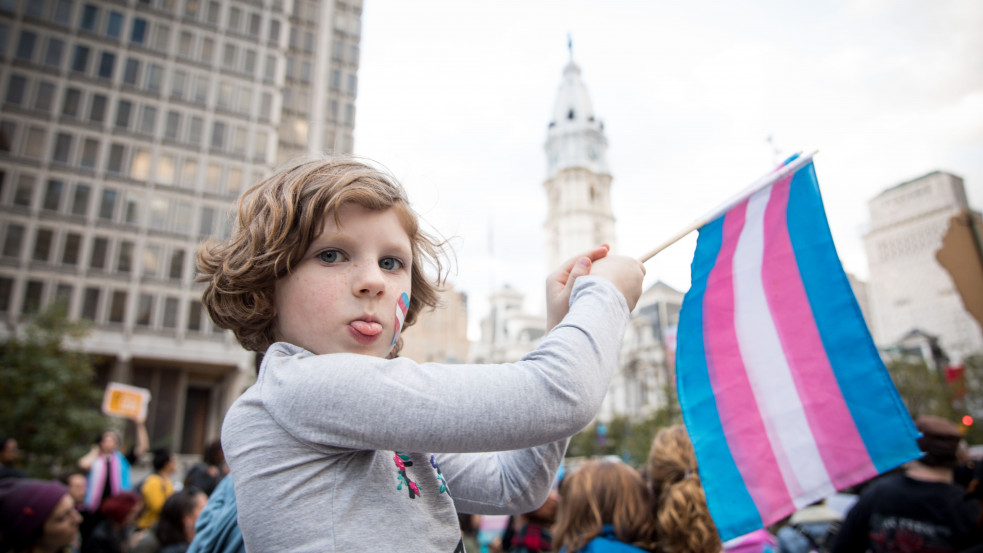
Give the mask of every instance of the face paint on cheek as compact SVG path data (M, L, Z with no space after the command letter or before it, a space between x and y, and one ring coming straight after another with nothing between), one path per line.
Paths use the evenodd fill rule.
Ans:
M392 344L394 346L398 340L408 308L409 300L409 296L404 291L401 295L397 303L395 311L395 327L394 338Z

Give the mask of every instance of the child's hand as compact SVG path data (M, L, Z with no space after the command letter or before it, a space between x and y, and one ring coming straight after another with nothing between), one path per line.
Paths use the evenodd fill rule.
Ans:
M635 258L617 255L611 255L599 260L591 266L590 275L604 278L612 282L625 297L629 310L633 310L642 292L642 282L646 271L644 265Z
M569 309L569 299L574 282L579 276L590 274L592 262L605 257L609 250L609 246L604 244L588 252L570 259L548 277L546 286L547 320L547 333L561 321Z

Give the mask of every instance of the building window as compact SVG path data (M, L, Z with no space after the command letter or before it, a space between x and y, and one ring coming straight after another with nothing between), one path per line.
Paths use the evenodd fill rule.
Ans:
M229 14L228 29L233 32L236 33L240 32L242 17L242 10L236 7L231 7Z
M100 219L109 220L113 220L118 199L118 192L113 189L104 189L102 193L98 215Z
M45 129L37 127L29 127L26 144L24 146L23 154L28 157L39 158L43 155L46 133Z
M49 229L38 229L35 234L34 249L33 248L32 259L35 261L47 262L49 259L50 252L53 235L53 231Z
M84 4L79 25L82 30L91 32L95 32L97 26L99 15L99 7L89 4Z
M43 61L45 65L56 68L61 66L65 44L61 39L51 37L47 39Z
M97 237L93 239L89 266L93 269L97 269L101 270L105 269L108 250L108 239L103 237Z
M180 185L181 185L187 188L193 188L196 183L198 174L198 161L191 159L185 160L182 168Z
M140 221L140 209L142 201L142 196L138 193L130 193L127 197L125 204L124 223L135 225L139 225Z
M106 35L111 38L115 39L119 39L122 31L123 17L122 13L115 11L110 11L107 21L106 30Z
M168 297L165 300L163 317L162 322L162 327L168 329L173 329L177 327L178 304L178 298Z
M161 154L158 158L156 168L156 181L160 183L169 185L173 184L175 175L174 158L172 154Z
M167 199L159 197L153 197L150 204L151 212L149 225L151 229L166 230L169 207L169 203Z
M147 180L150 176L151 154L149 150L138 148L133 151L130 167L130 177L137 180Z
M97 163L99 144L98 139L86 138L83 144L82 154L80 162L81 167L88 169L95 169Z
M197 331L201 330L202 314L202 303L196 300L190 300L188 303L189 310L188 315L188 321L187 328L193 331ZM2 301L2 297L0 297L0 301ZM2 290L1 286L0 290Z
M131 35L130 39L132 43L140 45L144 44L146 37L146 31L147 23L145 19L141 18L134 18L132 22Z
M72 118L77 118L79 106L81 102L81 92L79 89L69 88L65 91L64 101L63 99L62 115Z
M118 100L115 124L117 128L127 129L129 126L132 103L126 100Z
M139 299L135 324L141 326L151 326L152 314L153 296L149 294L140 294Z
M275 19L271 19L269 29L269 41L274 43L279 42L281 25L279 20Z
M125 316L127 295L125 291L114 291L111 298L109 318L109 322L116 323L123 323Z
M6 103L18 106L23 103L25 87L26 89L26 78L20 75L11 75L8 81L8 87L5 99Z
M157 64L152 63L147 66L146 88L152 92L156 92L160 91L163 72L163 68Z
M276 65L277 61L275 55L266 55L266 61L264 67L264 80L268 82L273 82L275 79L276 69Z
M175 249L171 255L169 271L169 278L176 280L180 280L183 275L184 259L185 253L183 249Z
M193 57L194 41L194 35L189 31L181 31L179 38L179 42L178 55L182 57L189 58Z
M207 64L211 64L213 60L214 56L214 52L215 44L214 40L210 38L203 38L200 56L200 62Z
M135 87L139 81L140 60L133 58L128 58L125 63L123 78L123 83Z
M70 306L73 292L73 287L69 284L58 283L56 287L54 301L58 305L63 307L67 312Z
M28 281L26 287L24 297L24 302L22 308L22 313L29 314L37 313L39 311L42 299L43 289L43 283L39 281Z
M64 189L64 184L61 180L48 179L46 187L44 197L42 204L42 209L53 211L58 211L59 209Z
M90 51L89 47L82 45L75 45L71 68L75 72L86 73L88 68L88 62Z
M81 184L77 184L75 188L71 212L73 215L86 216L88 212L89 199L91 192L91 188L89 185Z
M178 202L175 207L174 226L174 231L183 234L189 234L191 230L191 220L193 211L193 207L190 203L184 202Z
M36 179L33 175L21 174L18 179L17 185L14 193L13 204L18 206L29 207L33 204L32 203Z
M21 30L19 38L16 53L16 57L28 61L32 60L37 40L37 36L36 33L26 30Z
M52 21L63 26L67 26L70 24L73 7L73 0L55 0L55 5L52 17Z
M116 268L117 272L124 273L130 273L132 270L134 243L127 241L122 241L119 245Z
M195 145L199 145L201 143L201 139L203 132L203 119L197 116L193 116L190 121L188 136L188 143Z
M78 258L81 242L81 235L74 233L67 233L65 239L61 262L65 265L75 266L78 262Z
M0 312L7 312L10 308L10 302L13 286L13 279L6 277L0 277Z
M16 124L9 121L2 121L0 124L0 151L10 152L12 145L14 136L16 132Z
M176 69L172 75L171 86L171 97L178 99L183 99L185 94L184 93L187 80L187 73Z
M89 116L89 120L96 123L102 124L105 119L107 100L107 96L100 94L93 94L91 102Z
M161 24L157 24L155 30L154 48L160 52L168 52L169 50L170 27Z
M164 135L166 139L176 141L179 135L181 114L175 111L168 111L166 118L165 131Z
M52 110L51 109L55 92L55 85L51 83L42 81L38 83L37 89L34 101L34 109L46 113Z
M17 258L20 256L25 229L22 225L8 224L6 228L6 235L4 239L3 254L4 257Z
M81 314L80 313L81 318L93 321L96 320L100 294L100 290L97 288L90 288L85 288L83 295L83 300Z
M144 247L143 254L143 264L142 273L144 277L157 278L160 264L161 249L159 245L149 244Z
M235 45L231 44L225 44L224 49L223 58L223 62L225 65L225 67L231 68L235 67L236 53L236 49Z
M112 79L114 71L116 56L110 52L104 52L101 54L98 72L98 77L106 79Z
M144 134L153 135L156 128L157 108L149 105L142 106L140 121L139 131Z
M215 121L213 124L213 128L211 142L211 147L218 149L223 149L225 144L226 124L220 121Z
M257 13L250 13L249 17L248 32L249 35L255 38L259 37L261 26L261 16Z
M124 165L124 160L125 150L123 145L115 143L111 145L109 156L107 162L106 170L111 173L118 174L122 173Z
M200 211L199 232L199 236L203 237L207 237L211 236L213 231L215 210L210 207L202 207Z
M55 143L52 156L54 162L65 164L69 163L71 151L71 147L73 136L67 133L58 133L55 139Z
M206 20L209 24L213 25L217 25L219 20L220 6L219 2L215 1L209 1L207 5L206 12Z

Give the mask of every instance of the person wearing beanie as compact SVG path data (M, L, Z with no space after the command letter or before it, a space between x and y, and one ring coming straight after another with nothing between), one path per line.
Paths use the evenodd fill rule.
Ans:
M0 482L0 552L55 552L60 551L73 542L77 534L81 518L66 487L57 482L28 479L8 479Z
M965 490L953 483L953 473L958 461L957 453L962 436L954 423L936 416L921 416L914 421L922 436L917 442L924 456L906 464L904 470L887 475L867 486L847 515L833 542L832 553L907 551L958 552L983 542L983 533L979 527L980 505L966 495Z

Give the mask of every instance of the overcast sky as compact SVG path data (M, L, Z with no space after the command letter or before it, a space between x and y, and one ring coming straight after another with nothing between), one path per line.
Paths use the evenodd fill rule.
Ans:
M452 240L457 260L451 283L468 294L472 338L477 338L476 321L488 312L487 295L492 288L508 284L527 293L527 310L541 312L543 281L546 275L544 243L546 157L542 148L563 68L569 60L568 32L597 116L605 122L617 237L616 250L635 257L646 252L772 168L780 153L820 150L814 161L834 238L845 269L866 278L867 268L862 239L868 224L867 201L889 187L939 169L963 177L971 205L983 209L983 2L976 0L880 0L797 2L774 0L716 1L501 1L365 0L354 150L387 166L403 182L415 207L434 228ZM660 279L685 292L696 233L647 263L647 285Z

